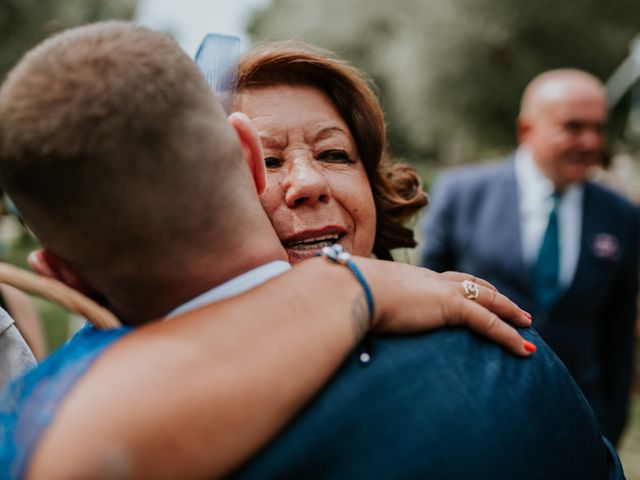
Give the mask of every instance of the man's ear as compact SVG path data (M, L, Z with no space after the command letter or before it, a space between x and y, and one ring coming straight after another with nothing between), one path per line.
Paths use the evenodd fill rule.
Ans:
M57 278L53 270L49 265L49 263L46 258L47 254L44 249L41 249L30 252L27 259L28 264L33 271L39 275L44 277L53 278Z
M237 133L241 143L246 161L252 174L258 195L263 193L266 186L265 167L262 146L258 135L250 120L245 114L238 112L234 112L228 118L229 123L233 126Z
M528 138L531 127L531 123L528 118L523 116L518 116L516 123L516 130L518 143L521 144L526 142Z
M40 249L30 253L28 257L28 263L34 272L42 276L56 279L70 287L92 298L97 294L80 275L69 265L62 259L55 254L45 249Z

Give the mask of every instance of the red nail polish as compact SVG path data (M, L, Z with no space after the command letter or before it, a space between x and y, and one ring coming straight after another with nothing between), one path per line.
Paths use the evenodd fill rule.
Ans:
M536 345L526 340L523 341L524 348L527 352L532 353L536 352L537 348Z
M532 315L529 313L525 311L522 311L525 316L526 317L530 320L532 319Z

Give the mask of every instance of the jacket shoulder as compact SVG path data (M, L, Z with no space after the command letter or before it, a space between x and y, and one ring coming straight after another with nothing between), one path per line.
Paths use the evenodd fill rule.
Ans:
M506 177L513 174L514 170L511 158L491 161L477 165L458 167L443 172L437 179L436 184L446 184L449 186L459 186L467 188L474 186L480 186L489 184L500 177Z
M628 197L606 185L599 182L589 181L586 186L589 195L593 197L595 203L606 207L607 211L614 215L621 216L632 221L634 218L636 222L640 222L640 210L637 205L632 202Z
M455 199L475 202L494 191L495 185L508 183L515 180L513 161L509 159L499 161L494 161L477 165L455 168L442 173L435 182L431 191L433 203L443 202L447 204Z

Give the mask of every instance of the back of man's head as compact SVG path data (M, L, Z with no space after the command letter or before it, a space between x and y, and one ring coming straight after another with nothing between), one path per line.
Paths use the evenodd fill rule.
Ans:
M238 139L197 68L169 36L123 22L104 22L70 30L49 39L28 53L15 67L0 90L0 173L2 184L43 246L66 262L98 291L109 297L118 295L122 314L144 310L148 297L175 288L177 297L194 295L190 289L214 262L202 256L223 253L236 234L227 218L239 212L244 215L255 196ZM171 303L146 310L149 315L156 315L171 307ZM188 274L195 278L187 286L181 279Z

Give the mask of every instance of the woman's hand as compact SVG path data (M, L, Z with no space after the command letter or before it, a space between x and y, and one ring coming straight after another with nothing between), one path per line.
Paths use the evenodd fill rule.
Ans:
M369 284L375 301L375 316L372 329L379 332L406 333L435 329L447 326L460 326L468 328L501 345L516 355L529 357L536 349L535 345L523 339L514 327L527 327L531 325L531 316L498 291L488 282L467 274L456 272L437 273L421 267L398 263L357 257L353 257ZM465 288L464 281L473 283ZM474 295L474 284L477 289L477 296Z

